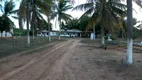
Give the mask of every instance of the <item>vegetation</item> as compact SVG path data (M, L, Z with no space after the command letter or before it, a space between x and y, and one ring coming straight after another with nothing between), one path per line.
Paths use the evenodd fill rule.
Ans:
M1 17L0 15L0 24L1 38L2 36L3 31L7 32L11 31L9 30L12 29L14 27L14 23L12 21L9 17L10 15L16 12L16 10L14 10L15 5L13 1L12 0L10 1L4 1L4 5L3 7L1 3L0 6L0 7L3 14L2 15ZM11 16L14 18L15 18L15 16Z
M0 45L1 43L0 47L1 51L0 49L0 58L5 57L10 55L19 53L24 51L24 52L28 53L26 52L31 53L33 52L31 51L35 51L36 53L36 51L46 47L47 49L46 45L47 47L47 44L51 44L50 43L47 38L43 37L40 37L40 42L38 39L39 37L35 37L35 39L32 39L31 37L31 46L29 47L27 47L25 43L26 41L26 37L22 36L24 37L16 37L13 41L11 38L5 39L0 39ZM54 43L58 42L58 38L55 37L51 40L53 40L52 43ZM43 48L38 48L41 47Z
M114 26L117 24L121 24L119 23L120 15L121 15L125 13L126 6L123 4L119 2L121 1L111 0L107 0L109 1L103 0L88 0L88 2L84 4L79 5L74 8L77 10L83 10L87 11L82 15L82 17L88 15L86 16L91 16L90 21L89 19L88 27L93 27L91 26L95 27L95 25L99 23L101 25L101 29L102 43L102 47L106 48L104 47L106 47L105 43L105 39L104 37L105 33L104 30L109 31L107 32L113 34ZM95 30L94 27L93 29Z
M69 4L68 5L69 1L65 0L60 0L56 2L58 3L55 5L55 11L52 16L54 18L58 17L57 18L59 26L59 41L61 38L60 33L62 23L61 25L61 23L65 21L65 22L71 20L72 16L66 13L65 12L73 7Z
M30 42L29 29L29 25L31 22L31 28L33 32L34 35L34 31L38 28L39 29L42 29L38 26L35 25L41 24L39 22L44 20L41 14L44 12L44 13L48 13L50 10L50 6L52 3L52 1L44 0L31 0L33 1L29 0L22 0L19 10L19 14L18 12L19 18L19 24L22 29L23 25L23 21L27 20L26 21L27 25L27 46L30 46Z
M85 16L81 19L73 19L67 22L65 23L67 24L63 24L62 28L65 29L65 28L70 29L77 29L82 31L86 31L89 20L89 17L87 16Z

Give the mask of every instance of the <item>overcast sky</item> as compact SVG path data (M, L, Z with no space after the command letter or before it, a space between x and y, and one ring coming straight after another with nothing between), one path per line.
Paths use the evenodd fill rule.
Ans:
M74 10L70 10L66 12L71 15L73 16L71 17L78 18L83 14L83 11ZM82 4L86 2L86 0L75 0L75 4L74 2L73 7L78 6L76 5Z

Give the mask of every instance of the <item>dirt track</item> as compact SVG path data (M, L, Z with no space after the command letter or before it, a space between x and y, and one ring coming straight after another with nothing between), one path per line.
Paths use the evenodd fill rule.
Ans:
M3 62L0 66L0 80L134 80L135 77L130 77L129 79L129 74L125 75L123 75L127 73L120 73L122 72L117 73L117 71L113 68L111 67L117 67L115 66L110 66L108 65L116 65L120 63L117 61L121 61L121 59L117 59L118 55L116 55L111 54L111 53L115 53L116 51L115 50L107 51L103 50L98 48L94 49L95 48L79 42L82 39L72 39L65 42L62 42L53 46L50 47L46 50L41 51L40 53L36 53L27 55L16 55L11 57L7 57L6 59L3 59ZM105 53L110 53L110 54L107 55L111 55L113 57L106 58L107 54L104 54ZM121 52L117 51L120 55L122 58L123 54ZM105 66L107 64L108 66ZM114 60L115 58L115 62Z

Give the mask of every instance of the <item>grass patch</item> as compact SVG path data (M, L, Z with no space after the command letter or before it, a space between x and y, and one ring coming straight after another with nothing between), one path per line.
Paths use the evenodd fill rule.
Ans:
M26 37L16 37L15 39L9 38L4 38L0 39L0 58L1 58L14 54L19 53L25 51L26 51L37 48L41 46L44 46L50 43L56 42L65 41L65 39L63 39L59 41L57 37L52 37L52 42L50 42L48 41L48 37L37 37L34 39L31 38L31 42L30 47L27 47L26 44ZM31 54L32 52L31 51L27 54ZM46 48L42 48L40 49L44 49ZM39 50L34 50L37 51Z

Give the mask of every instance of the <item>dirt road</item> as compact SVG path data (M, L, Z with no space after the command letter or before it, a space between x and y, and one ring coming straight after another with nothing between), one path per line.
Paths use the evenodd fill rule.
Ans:
M73 39L50 46L49 47L49 48L40 52L35 53L26 55L17 55L10 57L4 58L6 59L1 59L0 70L0 80L135 80L136 77L132 76L131 78L129 75L129 73L127 73L120 71L120 72L116 70L116 65L120 63L118 62L122 60L118 58L120 57L119 56L123 56L122 52L119 52L119 51L116 53L121 53L121 55L115 55L111 54L114 53L117 51L116 50L107 51L102 49L96 48L95 50L92 46L79 42L82 40L80 39ZM111 57L106 57L109 55L111 55ZM110 54L106 54L109 53L111 53Z

